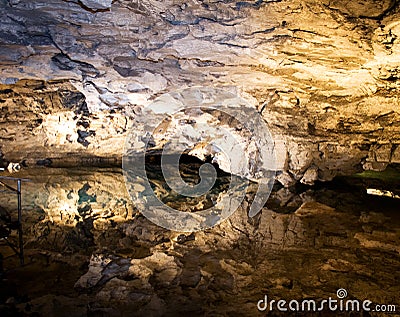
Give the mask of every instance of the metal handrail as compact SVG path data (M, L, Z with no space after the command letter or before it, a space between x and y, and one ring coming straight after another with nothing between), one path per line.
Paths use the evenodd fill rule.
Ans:
M6 242L20 258L20 262L22 266L24 263L23 237L22 222L22 182L30 182L30 180L28 179L22 178L18 178L6 176L0 176L0 184L7 188L9 190L17 193L18 211L18 222L19 244L19 252L16 248L15 246L8 241L7 237L4 238ZM3 182L2 180L9 180L16 181L17 183L17 188L15 188Z

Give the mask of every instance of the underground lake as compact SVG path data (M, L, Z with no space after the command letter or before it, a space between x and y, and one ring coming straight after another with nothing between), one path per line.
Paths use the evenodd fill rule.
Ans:
M140 316L144 315L247 316L260 314L257 304L266 295L271 299L312 299L316 301L335 296L337 289L345 289L350 299L367 299L378 304L399 305L399 265L400 199L379 195L368 194L368 188L400 193L398 178L399 170L397 165L382 173L362 173L347 177L339 177L330 182L286 188L276 183L266 204L258 215L250 219L247 213L254 189L250 186L238 211L225 221L213 228L198 232L180 233L164 229L152 223L137 211L127 192L121 167L90 168L35 168L21 171L17 176L31 180L22 184L24 265L20 264L19 256L9 247L2 245L1 316L35 316L43 313L60 316ZM197 198L178 197L166 185L157 156L147 159L146 171L155 192L168 204L177 204L183 212L195 212L213 204L219 193L225 191L231 175L220 170L213 192ZM186 181L199 182L198 169L204 163L195 158L185 157L180 162L180 173ZM14 212L17 201L15 193L1 196L1 207ZM19 235L14 230L8 239L17 243ZM325 312L320 316L337 315L339 311ZM278 310L269 314L281 316Z

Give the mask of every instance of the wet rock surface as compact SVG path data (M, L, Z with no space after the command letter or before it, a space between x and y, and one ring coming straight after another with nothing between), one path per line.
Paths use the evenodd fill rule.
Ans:
M168 231L153 224L137 212L126 198L123 177L119 170L71 170L55 169L45 176L42 170L29 175L33 182L24 185L24 231L26 264L21 267L10 249L2 246L4 272L1 289L1 310L5 315L96 316L172 316L190 314L196 316L213 315L258 316L257 302L266 295L273 299L322 299L335 296L337 288L345 288L352 299L368 299L376 303L398 305L400 252L399 245L400 230L399 201L385 197L366 196L366 187L379 184L361 178L339 181L333 185L295 190L276 186L264 210L254 218L248 218L247 212L249 201L245 200L237 212L217 227L193 234ZM2 197L1 205L10 210L16 201ZM67 201L70 208L64 208Z

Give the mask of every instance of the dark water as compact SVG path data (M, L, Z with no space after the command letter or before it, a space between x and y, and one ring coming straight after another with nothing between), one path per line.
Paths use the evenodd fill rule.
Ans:
M226 221L214 228L192 234L172 232L152 224L137 211L126 191L122 171L116 168L98 169L43 169L22 171L18 176L30 178L32 182L23 184L23 229L25 265L20 266L18 258L10 248L3 243L0 247L3 269L0 291L0 316L88 316L175 316L180 315L207 316L266 316L257 310L257 302L266 295L272 299L323 299L334 296L339 288L346 289L351 299L368 299L375 303L399 305L400 280L400 199L368 195L367 188L385 189L395 193L400 189L395 170L389 171L392 176L372 175L358 175L311 187L299 186L289 189L276 185L264 209L255 218L248 218L247 213L253 194L251 185L242 206ZM219 171L217 182L210 193L201 197L188 199L168 190L156 159L148 160L147 173L153 188L164 202L187 212L209 207L229 185L230 175ZM198 169L201 162L181 160L181 176L193 184L199 183ZM0 203L15 218L16 195L1 194ZM324 311L313 315L324 316L369 316L367 312L339 312ZM17 242L17 232L12 231L9 240ZM268 315L287 315L275 310ZM305 312L296 315L312 315Z
M146 173L153 190L161 201L172 208L186 212L194 212L210 208L215 205L219 194L227 192L230 184L232 175L224 172L214 163L214 167L217 171L217 179L210 191L199 197L190 197L178 194L170 188L164 178L161 166L161 160L159 156L148 156L146 159ZM197 185L201 180L199 173L199 169L203 162L195 157L191 157L186 155L182 155L179 161L180 163L180 175L185 182L189 185Z

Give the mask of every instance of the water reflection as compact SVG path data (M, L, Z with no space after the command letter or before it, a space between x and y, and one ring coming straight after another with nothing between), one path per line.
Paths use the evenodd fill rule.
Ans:
M27 315L41 314L45 311L62 311L77 315L117 315L121 311L128 316L142 316L146 314L173 316L189 314L195 316L213 315L258 316L256 303L265 295L279 299L326 298L334 295L339 287L345 288L351 298L368 299L374 302L399 305L400 229L399 200L367 195L366 190L368 183L345 179L312 188L304 187L290 189L275 187L267 204L260 214L253 218L246 216L252 197L249 191L238 212L216 227L193 234L172 232L156 226L137 212L126 191L123 177L119 169L42 169L22 172L21 176L34 180L23 188L23 213L26 259L26 266L18 267L18 260L11 257L4 260L7 282L1 281L0 303L10 302L7 309ZM200 201L185 200L166 191L165 184L158 176L156 167L151 167L149 171L153 189L160 192L160 198L174 206L186 203L185 211L194 212ZM181 166L184 179L196 182L196 169ZM216 189L225 190L228 176L220 173ZM1 196L0 205L7 208L15 205L11 198ZM204 196L204 206L213 203L214 195ZM0 252L6 256L8 251L0 246Z
M164 155L160 156L147 156L145 168L140 165L141 159L132 156L124 161L124 175L126 179L127 188L133 200L134 205L138 208L140 212L157 225L171 230L189 232L202 230L213 227L227 218L235 212L245 198L250 182L245 178L225 173L215 164L205 163L185 155ZM253 187L257 189L256 183L252 183Z
M215 182L211 189L206 193L198 197L192 197L179 194L169 187L163 175L161 167L161 156L147 156L146 161L146 171L151 187L161 201L174 209L186 212L194 212L207 209L215 206L220 193L225 193L228 191L232 176L218 168L216 164L214 166L217 171L217 177ZM193 157L182 155L180 159L179 170L181 178L188 184L193 186L199 184L200 180L199 169L205 163L200 160Z

